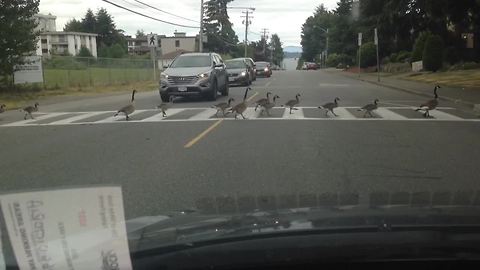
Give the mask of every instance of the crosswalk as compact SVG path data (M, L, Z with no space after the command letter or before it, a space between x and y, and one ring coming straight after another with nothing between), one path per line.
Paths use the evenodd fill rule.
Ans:
M364 117L364 112L359 111L357 107L340 107L335 109L336 116L329 114L325 114L325 111L314 107L299 107L291 113L288 109L281 107L272 108L270 117L259 110L255 111L253 107L249 107L243 114L249 120L257 121L264 120L284 120L339 121L343 120L352 121L457 121L480 122L479 118L467 115L453 108L445 107L438 108L430 112L431 118L424 118L420 112L415 112L414 108L404 107L382 107L374 112L374 117ZM208 108L172 108L167 111L167 115L165 118L159 110L136 110L130 117L131 121L125 121L124 115L114 116L115 111L66 112L54 112L36 113L34 119L30 119L1 124L0 127L50 126L97 124L126 123L182 122L195 121L214 121L219 119L232 120L236 120L231 113L224 118L221 112L216 116L216 109ZM242 119L241 115L237 118Z

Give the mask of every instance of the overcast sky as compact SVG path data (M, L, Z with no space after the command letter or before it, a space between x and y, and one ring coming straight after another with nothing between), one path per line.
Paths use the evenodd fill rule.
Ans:
M258 40L262 28L268 28L270 33L277 33L285 46L300 46L301 26L307 17L313 14L314 9L322 3L329 9L335 8L337 0L236 0L230 3L229 7L252 7L256 8L253 14L252 24L250 30L255 33L249 34L249 40ZM89 7L95 11L103 6L114 18L117 28L125 30L127 34L134 35L137 29L143 29L147 34L151 32L171 36L175 30L185 32L192 35L199 33L197 29L185 28L166 24L142 17L99 0L40 0L40 12L46 14L50 13L57 16L57 30L61 31L65 23L72 18L80 19ZM196 21L200 18L200 0L139 0L158 8ZM163 20L180 24L196 26L196 23L171 16L141 5L133 0L110 0L110 1L147 15ZM239 37L239 40L243 41L245 32L242 23L242 10L233 9L229 11L230 18L234 25L234 29Z

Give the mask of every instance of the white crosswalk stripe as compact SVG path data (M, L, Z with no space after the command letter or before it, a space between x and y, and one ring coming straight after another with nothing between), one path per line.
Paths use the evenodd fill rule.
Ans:
M135 122L139 123L162 122L214 121L224 117L220 114L215 118L216 109L208 108L172 108L167 111L167 117L164 118L160 110L138 110L131 114L132 118L127 122L123 115L113 116L114 111L74 112L64 112L40 113L36 114L36 118L9 123L0 126L1 127L39 126L56 125L98 124L119 123L127 123ZM419 112L418 115L412 114L414 108L396 107L382 107L375 111L377 118L363 118L363 112L357 112L358 107L340 107L335 109L336 117L330 116L324 118L324 112L315 107L299 107L290 114L289 109L282 107L276 107L275 110L281 110L281 114L276 116L269 117L265 114L260 116L261 110L254 111L254 107L250 107L243 113L248 120L343 120L356 121L354 120L373 121L459 121L480 122L479 118L465 119L455 115L455 109L451 108L438 108L442 110L434 110L430 112L431 118L423 118ZM235 120L233 114L229 114L224 120ZM243 119L240 115L238 118Z

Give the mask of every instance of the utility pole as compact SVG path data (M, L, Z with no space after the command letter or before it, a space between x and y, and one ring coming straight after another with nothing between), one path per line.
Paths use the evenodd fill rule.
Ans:
M376 46L377 65L377 81L380 82L380 69L379 52L379 46L378 31L376 27L374 30L374 42Z
M264 28L262 29L263 35L262 35L264 43L263 46L263 53L265 56L266 50L266 45L268 36L269 32L268 34L268 29L266 28Z
M241 17L246 19L242 22L245 24L245 37L244 44L245 48L244 57L247 57L248 36L248 28L251 23L250 19L254 17L248 16L250 15L249 11L252 10L252 11L256 9L247 8L246 11L241 12L246 15Z
M360 77L361 71L361 53L362 39L362 35L363 37L362 33L359 33L358 36L358 48L359 46L358 53L358 68L359 68L358 72L358 76Z
M200 18L200 24L199 41L199 52L203 52L203 26L204 8L204 2L205 1L201 0Z

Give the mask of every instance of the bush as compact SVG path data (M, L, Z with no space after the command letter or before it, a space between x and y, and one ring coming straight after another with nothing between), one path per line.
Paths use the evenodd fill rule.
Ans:
M412 56L412 53L407 51L401 51L397 54L396 61L394 62L401 63L409 63Z
M414 47L411 58L411 62L421 61L423 58L423 54L425 46L425 44L427 40L431 35L429 32L422 32L417 38L415 42Z
M353 64L352 63L352 58L349 56L345 54L338 54L332 53L334 54L329 54L327 61L327 66L332 67L344 66Z
M410 64L408 63L388 63L390 64L383 65L381 69L383 72L392 73L396 73L409 72L412 70Z
M441 37L437 35L430 35L427 40L424 47L423 60L423 65L426 70L435 72L442 68L443 62L443 52L444 48L443 41Z
M373 42L369 42L362 45L360 50L361 52L361 67L363 68L376 65L376 46Z
M81 46L81 47L77 56L82 57L93 57L93 56L90 51L89 49L84 46Z

